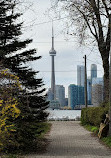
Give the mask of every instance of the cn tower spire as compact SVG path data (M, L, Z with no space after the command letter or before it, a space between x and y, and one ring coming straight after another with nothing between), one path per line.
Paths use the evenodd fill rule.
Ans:
M54 31L53 24L53 20L52 22L52 50L54 50Z
M56 55L56 51L54 49L54 35L53 22L52 25L52 47L49 53L51 57L51 64L52 62L51 67L51 89L53 96L53 100L55 100L55 69L54 65L55 67L54 62L54 58Z

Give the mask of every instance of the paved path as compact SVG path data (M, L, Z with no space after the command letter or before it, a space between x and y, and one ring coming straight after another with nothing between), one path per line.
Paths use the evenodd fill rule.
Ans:
M52 122L52 129L50 133L48 138L50 142L48 146L47 147L47 151L41 155L31 155L25 157L27 158L111 158L111 150L100 143L97 137L95 137L91 136L91 133L86 130L81 126L80 127L79 122L63 121L59 121L61 122Z

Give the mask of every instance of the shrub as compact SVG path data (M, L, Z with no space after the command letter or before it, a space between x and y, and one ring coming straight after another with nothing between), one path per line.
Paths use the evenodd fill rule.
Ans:
M20 151L32 151L37 149L37 138L42 137L46 133L49 128L49 124L45 122L41 122L40 119L45 121L45 117L48 115L41 110L39 113L39 117L35 116L28 106L23 104L22 99L20 97L21 93L23 93L22 87L17 76L11 73L7 70L2 70L4 71L0 71L0 77L1 81L0 86L0 151L8 152L10 153L14 153Z
M0 150L2 150L7 147L7 144L15 144L18 142L14 141L13 133L17 130L16 129L15 120L20 116L21 112L19 108L19 103L16 95L14 95L15 89L18 91L19 90L21 90L21 86L19 80L19 78L15 75L8 72L8 70L4 70L0 71L0 81L1 79L0 88Z
M105 114L108 113L108 106L104 107L91 107L82 109L81 116L81 122L83 125L90 124L90 125L99 127L99 126L101 122L104 118Z
M98 128L96 127L92 127L91 132L98 133Z

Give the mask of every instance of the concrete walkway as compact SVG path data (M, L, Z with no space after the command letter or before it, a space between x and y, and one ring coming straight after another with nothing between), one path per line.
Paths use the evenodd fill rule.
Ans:
M38 155L29 155L24 158L111 158L111 150L100 143L97 137L91 136L91 133L86 130L81 126L80 127L79 122L63 121L59 121L61 122L52 122L52 129L50 133L48 138L49 140L49 145L47 146L47 150L45 153Z

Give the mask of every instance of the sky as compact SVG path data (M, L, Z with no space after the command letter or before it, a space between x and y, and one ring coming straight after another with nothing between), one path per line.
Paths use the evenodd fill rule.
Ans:
M102 77L103 75L103 71L101 58L99 53L96 47L95 48L92 44L90 45L80 46L77 37L65 35L63 32L64 28L65 30L65 25L66 21L61 19L62 20L54 20L54 24L55 48L57 54L55 58L55 79L56 85L64 85L66 92L66 97L68 94L68 86L71 84L77 84L77 65L84 65L84 58L83 58L86 53L87 57L87 71L89 77L90 75L90 70L91 64L97 64L98 73L98 77ZM33 62L30 62L29 65L31 67L36 71L40 71L37 77L39 78L43 78L43 80L47 89L50 88L51 82L51 58L49 54L50 48L51 50L52 23L51 21L55 16L53 13L50 18L48 15L48 11L51 6L51 0L25 0L24 4L25 8L26 9L22 10L24 14L23 13L22 19L24 23L23 26L23 37L21 37L25 39L27 38L31 38L33 39L33 43L27 47L30 49L31 48L36 48L37 50L37 55L42 57L41 59Z

